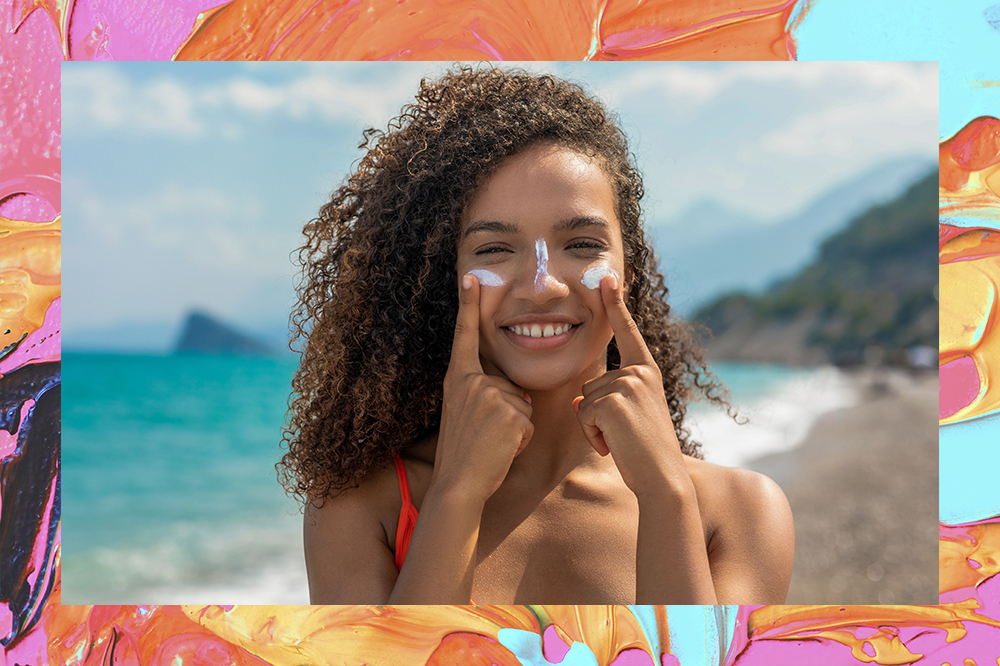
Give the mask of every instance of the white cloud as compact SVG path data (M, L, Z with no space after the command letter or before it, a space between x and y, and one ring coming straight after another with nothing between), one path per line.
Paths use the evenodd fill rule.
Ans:
M384 125L416 91L416 81L429 69L425 63L396 66L386 62L374 86L371 80L357 81L351 78L352 69L349 65L320 63L295 67L297 75L274 83L256 75L265 71L255 67L232 68L233 76L216 81L182 80L165 69L151 68L151 78L130 80L119 68L88 63L88 67L67 67L63 74L63 101L64 131L75 136L97 132L136 132L191 139L214 133L227 138L242 138L244 120L273 116L297 120L310 119L334 121L363 119L367 124Z
M88 63L85 67L78 66L66 67L62 77L62 98L63 132L67 134L80 134L97 131L139 131L191 138L200 136L206 129L203 121L197 117L195 104L188 87L169 77L158 77L136 86L118 69Z
M122 251L153 257L165 256L184 257L184 261L196 266L236 271L245 275L268 276L287 273L287 262L273 252L274 232L260 224L263 215L260 203L254 199L240 199L208 187L184 187L168 184L149 194L109 197L90 189L84 180L67 177L65 184L65 198L72 201L78 217L76 221L88 243L97 243L111 257ZM77 251L71 244L67 252Z
M778 86L804 94L818 94L835 82L849 90L852 97L871 98L880 90L891 99L907 99L919 109L936 113L938 77L936 63L880 62L871 63L819 62L797 63L783 62L749 62L710 66L675 63L635 68L602 86L612 105L634 104L636 98L665 99L678 109L697 109L718 101L726 101L726 91L740 84L750 84Z

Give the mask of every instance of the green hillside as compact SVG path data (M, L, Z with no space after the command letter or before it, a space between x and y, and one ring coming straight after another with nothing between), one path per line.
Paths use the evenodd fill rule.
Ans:
M780 362L798 362L807 357L813 362L860 363L867 346L883 347L887 361L900 360L906 348L915 345L938 346L937 275L937 220L938 178L936 170L914 185L895 201L871 209L851 222L846 229L828 238L821 246L817 260L797 274L778 283L763 294L729 293L699 309L691 319L710 328L714 339L707 342L710 355L723 358ZM800 349L771 349L761 334L765 331L782 345L797 345ZM794 330L798 333L782 336L775 333Z

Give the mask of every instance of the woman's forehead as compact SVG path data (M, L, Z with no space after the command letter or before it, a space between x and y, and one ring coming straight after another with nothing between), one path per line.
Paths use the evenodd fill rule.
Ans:
M491 219L497 217L518 218L534 213L541 215L547 213L567 218L584 217L604 218L613 223L617 221L615 213L615 195L610 178L598 160L579 151L556 144L536 144L505 159L487 176L470 198L462 216L462 229L483 221L483 216Z

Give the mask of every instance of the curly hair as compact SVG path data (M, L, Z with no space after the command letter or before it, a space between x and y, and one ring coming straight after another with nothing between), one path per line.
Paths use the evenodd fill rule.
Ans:
M540 142L553 142L596 159L612 181L623 240L626 270L632 274L627 305L660 369L665 394L683 454L701 459L700 448L683 424L687 405L697 392L716 404L728 406L726 389L708 369L697 336L689 325L671 316L663 277L641 226L642 177L634 165L624 134L602 105L579 86L554 77L511 70L460 67L433 81L422 80L415 100L383 130L367 129L360 148L367 151L356 170L304 228L305 241L297 255L302 268L297 307L292 311L293 349L301 352L283 438L287 450L276 469L287 492L306 501L322 501L327 495L360 482L368 472L388 464L399 450L438 429L458 305L456 247L463 212L480 185L506 158ZM607 348L608 369L618 368L620 356L613 339Z

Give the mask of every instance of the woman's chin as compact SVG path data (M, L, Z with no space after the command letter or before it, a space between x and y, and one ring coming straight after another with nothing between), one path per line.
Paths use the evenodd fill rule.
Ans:
M533 368L522 370L513 370L509 372L504 371L504 375L512 382L526 391L537 392L546 392L557 391L571 385L578 390L580 385L590 377L581 380L581 369L577 367L571 369L547 368L541 364Z

